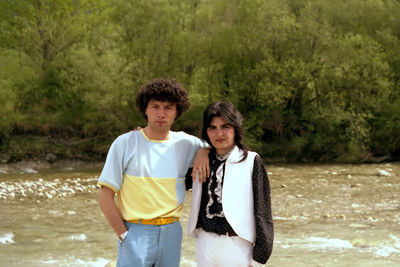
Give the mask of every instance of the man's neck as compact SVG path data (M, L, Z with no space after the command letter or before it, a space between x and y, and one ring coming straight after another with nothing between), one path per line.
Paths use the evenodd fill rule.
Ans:
M148 126L146 126L143 130L146 135L149 139L156 140L167 140L169 136L169 130L163 131L156 131L152 129Z

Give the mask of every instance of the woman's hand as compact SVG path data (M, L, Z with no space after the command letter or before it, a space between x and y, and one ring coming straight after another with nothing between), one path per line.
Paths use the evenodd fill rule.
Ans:
M196 175L197 175L199 179L199 183L201 183L205 181L210 175L210 171L209 160L208 156L210 152L210 148L202 148L197 151L193 164L193 169L191 174L193 182L194 181L196 180Z
M131 130L131 133L133 131L137 131L143 129L139 126L135 127L137 128Z

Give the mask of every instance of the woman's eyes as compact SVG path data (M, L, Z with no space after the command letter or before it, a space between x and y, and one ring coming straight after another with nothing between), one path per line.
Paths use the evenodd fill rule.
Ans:
M221 128L225 129L229 129L233 127L231 125L225 124L227 125L222 125ZM209 126L208 129L213 130L217 128L216 126Z

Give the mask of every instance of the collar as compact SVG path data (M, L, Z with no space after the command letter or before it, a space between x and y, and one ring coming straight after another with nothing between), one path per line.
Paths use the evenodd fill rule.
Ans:
M235 145L233 149L229 154L227 161L227 162L232 163L239 162L242 157L243 153L244 152Z
M217 154L216 150L215 152L215 156L218 160L223 161L229 157L231 153L234 149L236 146L237 145L233 145L231 149L226 153L221 155Z

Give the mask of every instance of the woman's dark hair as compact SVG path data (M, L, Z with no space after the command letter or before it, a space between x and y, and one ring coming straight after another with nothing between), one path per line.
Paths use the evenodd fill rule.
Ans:
M136 99L136 105L146 120L147 118L145 111L150 100L164 101L176 104L177 111L178 113L176 119L177 119L185 112L189 109L190 103L187 91L183 87L182 85L177 82L173 79L158 78L140 87Z
M233 127L235 132L234 141L235 145L244 151L242 159L238 162L244 161L248 155L248 150L247 146L243 142L243 127L242 123L243 119L240 113L234 106L231 102L214 102L209 105L206 109L203 114L203 122L201 136L212 148L213 146L207 134L207 130L210 125L213 118L216 117L221 117L225 122Z

